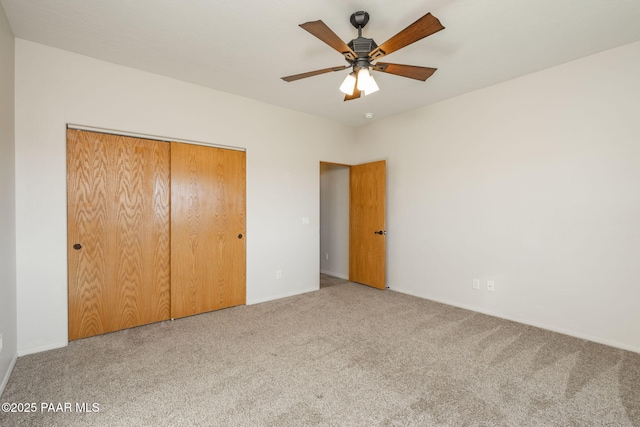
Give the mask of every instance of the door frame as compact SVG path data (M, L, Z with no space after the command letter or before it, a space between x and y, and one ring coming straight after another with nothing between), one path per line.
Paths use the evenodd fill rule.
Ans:
M155 135L136 132L132 132L118 129L105 128L74 123L67 122L65 133L65 163L67 162L66 156L68 156L67 135L67 130L77 130L118 136L144 139L169 143L174 142L239 151L247 153L247 148L243 147L212 143L211 142L192 140L159 135ZM69 341L69 309L68 305L69 291L68 287L69 275L67 271L67 344ZM69 222L65 220L65 239L67 249L71 244L69 238ZM245 162L245 240L246 238L246 164ZM245 242L245 282L247 275L247 264L246 262L247 256L246 252L247 246ZM65 184L65 197L68 197L69 188L68 181ZM69 270L69 257L66 255L66 269ZM246 282L245 284L245 305L246 303ZM67 176L64 181L68 180ZM65 205L69 202L65 201Z
M381 160L375 160L359 164L350 164L334 162L324 161L319 161L319 169L318 173L320 174L321 170L320 167L323 165L328 165L349 168L350 175L351 177L351 167L377 162ZM349 264L347 267L347 277L351 278L351 274ZM385 289L388 289L387 281L386 276L386 264L385 266ZM348 242L349 249L347 256L350 258L351 254L351 245ZM350 177L347 183L347 189L350 193ZM350 200L349 203L349 208L348 219L350 222ZM321 245L322 241L322 237L320 234L320 240L318 244ZM387 251L385 245L385 259L387 256ZM321 188L319 188L319 198L321 195ZM385 218L386 216L386 200L385 202ZM351 239L348 235L347 242ZM386 185L385 187L385 195L386 193ZM322 223L322 218L320 220ZM319 254L322 256L322 253ZM386 229L385 234L386 236Z

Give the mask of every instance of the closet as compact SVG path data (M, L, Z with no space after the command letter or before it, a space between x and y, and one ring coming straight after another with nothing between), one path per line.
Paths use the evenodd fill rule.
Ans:
M68 275L69 340L73 340L164 320L192 315L245 303L246 264L245 225L245 153L241 151L174 142L168 142L70 129L67 133Z

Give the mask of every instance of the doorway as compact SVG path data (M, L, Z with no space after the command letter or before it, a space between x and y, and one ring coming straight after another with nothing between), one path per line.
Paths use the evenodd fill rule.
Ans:
M328 277L356 282L380 289L386 289L386 160L372 162L353 166L340 164L320 162L320 260L321 284L327 284Z
M320 162L320 284L321 288L345 282L349 277L349 184L350 166L341 164Z

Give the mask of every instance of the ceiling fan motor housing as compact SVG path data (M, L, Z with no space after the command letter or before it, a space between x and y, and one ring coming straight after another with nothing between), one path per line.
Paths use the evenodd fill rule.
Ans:
M359 57L368 56L369 52L373 51L374 49L378 47L374 40L370 38L359 37L352 40L348 43L349 48L353 50Z
M373 51L377 46L373 39L362 37L362 28L369 22L369 14L364 11L357 11L350 16L350 21L353 26L358 29L358 38L352 40L348 43L348 47L355 53L357 54L358 58L368 58L369 52Z

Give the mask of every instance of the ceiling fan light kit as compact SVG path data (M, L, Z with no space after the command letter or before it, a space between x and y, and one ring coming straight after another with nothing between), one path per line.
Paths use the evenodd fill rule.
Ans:
M354 90L356 86L356 76L354 72L348 74L340 87L340 91L347 95L353 95Z
M359 68L357 75L357 87L365 96L375 92L379 90L379 88L373 77L370 73L369 68Z
M308 22L299 25L304 29L343 55L349 65L328 68L290 76L282 77L283 80L289 82L326 73L340 71L351 67L352 72L348 74L340 87L340 91L345 94L345 101L359 98L362 94L366 96L379 90L378 86L370 72L371 70L424 81L434 73L437 69L426 67L378 62L372 62L445 28L438 19L428 13L381 45L377 45L373 39L362 37L362 28L369 22L369 14L363 11L359 11L352 14L350 20L351 24L358 29L358 37L346 44L325 24L321 20Z

